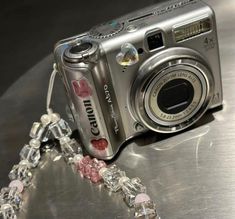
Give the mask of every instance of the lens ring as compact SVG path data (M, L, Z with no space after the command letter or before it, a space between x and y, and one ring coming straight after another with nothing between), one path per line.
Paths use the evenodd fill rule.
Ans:
M195 69L191 69L189 66L178 65L158 74L151 82L146 91L145 100L144 98L145 106L145 110L150 119L159 124L166 126L171 126L179 124L187 120L194 115L198 111L202 104L206 96L206 83L205 79L199 71ZM193 86L194 92L194 96L191 102L187 108L180 112L176 114L172 114L163 112L160 108L156 100L160 91L165 84L174 79L183 79L188 81Z

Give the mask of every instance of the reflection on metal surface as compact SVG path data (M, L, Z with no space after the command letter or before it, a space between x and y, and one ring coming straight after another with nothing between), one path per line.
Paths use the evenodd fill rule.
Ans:
M225 101L227 100L223 101L223 112L225 113L221 114L216 114L214 115L216 120L221 122L225 122L226 120L226 113L229 111L229 107L227 101Z
M185 137L185 134L179 135L176 136L172 138L164 140L159 143L155 143L152 145L150 147L155 150L160 151L169 150L174 148L177 146L179 146L183 144L181 143L189 142L193 140L194 139L199 139L203 136L207 134L209 132L210 128L209 126L203 126L205 127L198 128L194 130L191 130ZM183 137L181 136L183 135Z
M212 0L207 0L214 8L217 14L217 18L222 66L225 104L223 110L213 113L214 119L210 117L211 112L204 116L199 122L199 127L161 140L158 136L145 135L145 139L137 140L125 147L115 162L121 168L125 170L130 177L139 177L146 186L151 197L157 202L158 210L162 219L235 219L235 106L235 76L234 72L235 66L235 43L234 39L235 33L234 23L235 17L235 2L231 0L226 1ZM93 185L73 172L71 168L64 163L62 158L53 163L54 156L45 158L45 163L41 164L41 169L36 170L33 185L24 195L24 210L20 214L19 219L73 219L77 218L88 219L132 219L132 212L128 211L119 194L109 195L106 189L99 185ZM46 91L40 88L47 86L48 74L51 70L52 58L51 55L37 65L14 84L0 99L0 112L2 116L0 120L0 168L0 183L1 187L8 184L7 176L13 164L18 162L18 154L21 147L28 139L28 131L32 122L44 112L44 106ZM65 102L64 91L61 84L57 82L55 87L58 98L55 99L55 105L57 109L61 109L64 118L66 118L64 110ZM36 85L31 83L37 81Z

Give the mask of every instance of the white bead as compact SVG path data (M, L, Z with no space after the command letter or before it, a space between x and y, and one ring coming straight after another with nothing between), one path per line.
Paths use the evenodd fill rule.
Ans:
M60 144L63 144L68 143L72 140L67 136L60 138Z
M30 146L35 148L39 148L40 146L40 141L36 139L31 139L29 143Z
M142 194L138 194L135 198L135 204L138 204L150 201L150 197L146 194L144 193L140 193Z
M50 116L52 122L54 123L59 121L60 119L60 115L56 113L52 113Z
M121 177L119 180L119 183L122 187L123 185L123 183L130 180L128 177L124 176L125 177Z
M21 165L28 165L26 166L31 167L31 164L26 160L22 160L18 163Z
M103 174L109 169L105 167L101 168L99 171L99 175L102 176L103 176Z
M73 159L73 163L76 164L80 162L84 157L80 154L78 154L74 156Z
M45 114L41 116L41 119L40 119L43 125L43 126L47 126L51 121L51 117L47 114Z

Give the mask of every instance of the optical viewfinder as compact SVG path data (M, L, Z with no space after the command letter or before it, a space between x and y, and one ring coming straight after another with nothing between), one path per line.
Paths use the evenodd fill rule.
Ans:
M148 46L150 51L154 50L158 48L163 47L164 43L163 42L163 37L161 32L156 32L158 33L153 33L147 37Z

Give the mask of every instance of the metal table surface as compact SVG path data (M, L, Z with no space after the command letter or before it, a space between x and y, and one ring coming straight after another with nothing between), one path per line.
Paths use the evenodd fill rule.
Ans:
M196 126L186 132L166 138L158 135L149 135L132 142L125 147L115 161L130 177L139 176L148 188L148 192L157 204L159 213L162 219L235 219L235 106L234 102L235 94L235 76L234 72L235 66L235 12L235 0L207 0L213 6L217 14L217 18L223 79L224 97L224 105L223 110L207 113ZM48 153L39 168L35 170L33 183L24 194L24 202L23 209L20 213L19 218L24 219L46 219L50 218L65 219L72 219L76 218L89 219L113 218L120 219L133 218L132 212L127 209L119 193L110 195L104 187L92 184L75 174L69 166L61 159L55 162ZM19 152L23 145L29 140L28 133L33 121L39 120L41 114L45 112L45 99L49 75L53 61L52 54L40 62L24 75L14 84L9 89L0 99L0 184L1 188L9 183L7 176L13 164L19 161ZM59 80L55 89L53 107L63 114L65 102L64 91Z

